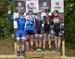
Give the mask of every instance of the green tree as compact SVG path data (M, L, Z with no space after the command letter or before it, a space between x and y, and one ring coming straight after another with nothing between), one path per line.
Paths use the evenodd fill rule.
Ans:
M75 48L74 43L75 45L75 4L74 0L65 0L65 4L63 5L65 5L64 10L64 15L65 19L64 17L65 21L65 34L66 44L67 42L70 46L70 48Z
M8 9L14 10L12 9L13 7L13 0L7 0L9 1L5 0L1 0L3 1L0 1L0 36L1 40L3 38L9 37L10 36L12 32L12 27L13 29L12 24L12 22L9 22L7 18L7 15Z

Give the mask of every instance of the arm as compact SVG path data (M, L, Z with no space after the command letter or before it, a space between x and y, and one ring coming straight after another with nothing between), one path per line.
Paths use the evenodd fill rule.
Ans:
M13 19L10 14L11 14L11 11L9 9L8 14L8 19L9 21L13 21Z
M9 21L13 21L13 19L9 13L8 15L8 19Z
M24 25L25 28L24 28L26 32L26 17L25 19L24 17L25 21L25 27Z
M29 19L26 19L26 23L24 24L29 25L30 23Z
M34 23L36 21L34 19L30 22Z
M53 17L51 15L51 25L53 25Z
M64 20L62 16L61 20L61 24L60 22L61 26L62 27L60 27L63 34L64 32Z
M44 20L44 15L42 18L42 28L44 28L45 21Z

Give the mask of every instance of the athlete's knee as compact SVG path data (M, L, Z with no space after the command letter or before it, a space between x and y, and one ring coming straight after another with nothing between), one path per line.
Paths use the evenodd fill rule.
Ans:
M41 39L43 37L41 33L39 36Z
M38 39L38 36L35 36L35 39Z
M58 37L56 36L54 36L55 41Z
M59 35L58 40L61 40L61 37Z
M29 39L29 35L26 35L26 39Z
M43 38L46 38L46 34L42 35L45 37Z
M20 41L20 37L17 37L16 40L18 43Z
M31 38L32 41L33 39L33 35L32 34L30 38Z
M33 42L31 40L30 44L33 45Z
M20 40L16 40L17 47L18 46L20 45Z

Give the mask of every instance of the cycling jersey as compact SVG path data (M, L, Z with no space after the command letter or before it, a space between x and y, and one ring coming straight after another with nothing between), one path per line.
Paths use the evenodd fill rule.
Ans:
M54 31L55 35L56 36L60 36L61 34L61 27L60 29L61 21L61 17L60 16L57 16L53 17Z
M26 19L26 30L34 30L34 26L35 18L32 16L27 16Z
M42 32L42 26L43 20L41 16L37 16L35 20L35 27L36 31L35 29L36 34L41 34Z
M46 17L45 15L44 18L44 32L48 34L50 33L50 29L51 21L51 16Z
M14 19L10 17L12 16L10 15L8 15L8 20L16 21L17 23L17 28L18 26L17 30L24 30L25 29L25 25L26 19L25 18L21 18L19 17Z
M16 33L16 39L20 39L20 38L24 39L25 37L25 30L24 32L25 28L25 24L26 20L25 18L21 18L19 17L14 19L10 16L12 15L8 15L8 20L16 21L17 23L17 28L18 26Z

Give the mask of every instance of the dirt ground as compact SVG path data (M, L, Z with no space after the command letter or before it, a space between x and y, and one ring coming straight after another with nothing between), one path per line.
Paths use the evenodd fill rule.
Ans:
M14 43L12 39L5 39L4 41L0 42L0 55L9 55L14 54Z
M14 41L11 39L5 39L5 40L0 42L0 55L14 55L15 54L14 49ZM66 48L65 51L66 51L66 55L69 56L75 56L75 50L73 49Z

